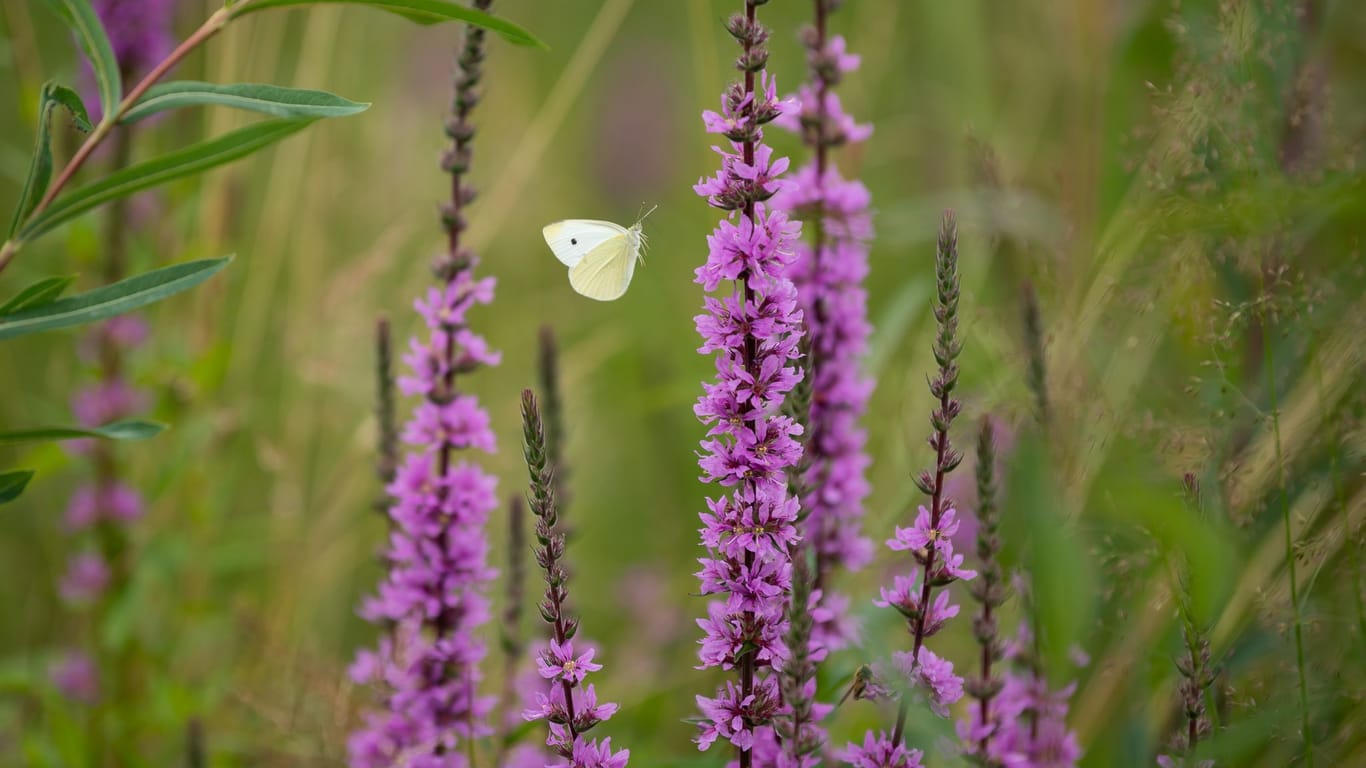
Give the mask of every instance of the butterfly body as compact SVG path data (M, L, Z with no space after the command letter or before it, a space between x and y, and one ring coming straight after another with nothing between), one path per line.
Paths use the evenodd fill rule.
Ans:
M581 295L599 301L610 301L621 297L629 285L646 243L640 220L628 228L609 221L582 219L570 219L549 224L543 228L543 237L558 260L569 268L569 279L572 288Z

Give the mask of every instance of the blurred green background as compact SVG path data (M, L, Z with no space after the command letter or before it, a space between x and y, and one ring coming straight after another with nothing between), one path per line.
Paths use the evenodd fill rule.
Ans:
M1036 2L852 0L831 21L864 63L839 89L851 114L876 126L868 143L837 153L841 167L870 187L877 215L869 278L872 488L865 529L878 542L911 518L918 497L910 475L927 463L933 238L942 207L959 211L963 289L962 447L988 411L1019 433L1031 422L1021 298L1026 280L1039 291L1053 418L1025 499L1004 498L1008 558L1031 565L1046 625L1090 654L1090 665L1051 671L1078 684L1071 721L1093 766L1149 765L1176 725L1181 583L1221 665L1218 723L1228 765L1297 765L1302 745L1282 511L1289 508L1299 572L1312 728L1319 765L1366 764L1366 640L1359 551L1365 503L1362 414L1366 97L1366 13L1359 2ZM378 579L384 521L374 513L373 322L387 313L400 341L419 325L410 308L443 241L435 212L448 184L438 167L457 27L422 28L368 9L324 7L247 16L178 68L176 78L267 82L332 91L374 106L359 116L322 122L251 159L134 199L136 269L235 252L238 260L214 281L152 308L153 341L129 362L170 432L116 449L151 508L132 536L137 568L127 597L95 623L63 606L54 588L72 545L58 525L69 492L90 470L57 447L0 450L0 462L40 470L25 497L0 513L0 763L80 765L85 714L52 690L45 670L57 649L99 643L131 649L136 701L112 703L145 760L117 764L180 765L189 722L199 722L214 765L336 765L367 694L346 682L344 667L375 635L354 610ZM698 112L717 105L736 50L721 23L740 4L698 0L506 0L493 10L534 30L550 50L516 49L492 37L471 178L482 193L470 212L481 273L498 278L498 301L471 318L505 359L465 383L491 411L501 450L486 460L505 496L523 491L517 394L535 381L536 329L546 323L560 336L573 494L572 591L585 633L601 643L598 690L623 711L601 729L640 766L721 765L721 751L697 754L685 719L716 676L694 670L696 515L703 506L692 403L712 371L692 327L703 296L691 279L718 216L690 188L717 165ZM57 18L32 0L5 0L0 18L0 210L11 210L27 166L38 86L50 76L74 82L80 68ZM653 203L646 261L624 299L604 305L577 297L539 235L545 222L572 217L630 220ZM0 425L68 422L70 395L91 376L74 354L78 334L66 331L0 345ZM100 213L30 247L0 281L0 295L47 274L99 275ZM896 563L884 549L875 567L840 579L863 619L869 650L833 657L821 682L830 699L856 664L904 642L894 621L869 603ZM133 155L148 156L255 119L238 112L185 111L138 132ZM797 34L811 3L775 0L760 10L774 31L770 67L786 92L807 76ZM865 703L840 709L833 730L841 742L888 718ZM912 715L911 736L936 756L951 727L923 710ZM960 665L975 657L968 620L960 620L935 645ZM216 6L187 0L175 12L183 36ZM806 150L775 129L769 139L800 164ZM1199 478L1202 503L1183 500L1182 474Z

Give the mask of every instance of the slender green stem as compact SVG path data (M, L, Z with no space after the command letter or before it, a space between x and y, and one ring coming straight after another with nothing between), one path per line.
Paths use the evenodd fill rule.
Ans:
M1306 767L1313 768L1314 762L1307 684L1301 608L1297 582L1296 569L1290 510L1286 489L1286 482L1279 422L1279 409L1277 396L1275 364L1270 324L1264 312L1262 325L1264 358L1269 395L1275 452L1278 492L1283 521L1285 553L1293 615L1293 634L1295 644L1302 736L1304 742ZM1261 290L1265 291L1265 281L1263 277Z
M230 18L227 8L221 8L213 14L137 84L111 113L106 115L89 135L30 213L25 222L31 221L45 211L95 151L111 133L120 118L156 83L192 51L215 34L226 25ZM5 241L0 247L0 273L4 270L17 254L25 242L19 234L14 239Z

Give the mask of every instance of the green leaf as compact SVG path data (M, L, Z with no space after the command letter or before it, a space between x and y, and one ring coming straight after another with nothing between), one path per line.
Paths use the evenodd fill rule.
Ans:
M31 470L16 470L14 471L0 472L0 504L7 503L20 496L35 473Z
M92 130L86 109L78 94L71 89L48 81L41 90L35 143L28 174L6 237L12 236L47 191L53 168L50 133L50 115L56 107L63 105L72 116L77 128L85 133Z
M58 298L75 279L75 276L54 276L39 280L25 288L0 307L0 316L11 314L23 309L36 307L50 303Z
M92 66L99 90L103 114L107 120L114 114L122 98L122 85L120 71L112 46L95 11L88 0L47 0L47 4L58 14L75 33L82 50Z
M154 270L84 293L20 311L0 318L0 341L34 332L89 323L136 309L197 285L218 272L231 261L231 257L190 261Z
M207 105L220 105L262 113L283 118L314 118L347 116L367 110L370 104L357 102L323 91L290 88L266 84L244 83L220 84L192 81L175 81L154 86L124 114L120 122L132 123L162 111L186 106Z
M489 14L444 0L254 0L238 3L231 12L233 18L264 9L327 3L342 3L367 5L398 14L421 24L432 24L450 21L460 21L493 31L514 44L546 48L544 44L525 29L515 24Z
M21 229L18 239L28 241L58 225L102 204L163 183L195 174L240 158L293 134L312 122L314 117L283 120L272 120L254 124L213 139L117 171L106 177L60 197L42 213Z
M118 440L138 440L152 437L167 429L165 424L143 420L123 420L92 428L49 426L0 433L0 445L91 438Z

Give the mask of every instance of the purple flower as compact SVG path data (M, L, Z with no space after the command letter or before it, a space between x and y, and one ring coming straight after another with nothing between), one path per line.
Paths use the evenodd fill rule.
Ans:
M147 408L147 394L135 388L123 379L116 378L103 381L85 388L78 392L72 403L72 409L79 423L85 427L96 427L135 414Z
M861 424L873 386L862 370L871 328L867 318L867 296L863 283L868 273L868 249L873 235L870 194L858 180L845 180L831 153L841 145L863 141L872 131L845 113L835 88L843 76L858 69L859 57L848 53L843 37L826 37L828 5L817 3L815 25L804 30L810 78L787 103L796 105L774 118L776 125L798 133L809 150L809 158L773 197L772 206L806 222L807 239L797 244L785 275L794 282L809 336L811 402L807 419L805 492L800 504L807 514L804 533L815 555L816 582L829 585L836 570L856 571L872 559L872 543L862 535L863 502L870 490L865 475L871 462L865 450L866 433ZM827 587L822 590L821 614L810 641L830 650L839 650L854 640L854 625L847 617L848 599Z
M94 704L99 698L99 677L98 670L93 660L85 652L74 651L66 654L49 669L50 679L61 694L72 701L87 705Z
M122 484L115 483L101 486L87 484L79 487L71 496L65 513L64 524L68 532L75 533L90 527L100 520L106 520L124 523L133 522L143 515L145 507L140 495L134 489Z
M611 738L605 738L601 742L579 739L573 743L571 758L548 764L546 768L625 768L630 754L629 750L611 751Z
M456 137L447 157L461 157L463 162L445 164L453 176L453 199L442 211L450 247L437 262L438 283L413 303L426 332L409 342L400 391L423 397L401 432L408 449L389 484L391 532L384 557L389 569L376 594L362 602L360 615L388 629L375 651L361 651L350 671L354 679L368 681L380 691L382 701L347 742L351 768L388 768L397 765L431 768L466 768L464 742L493 733L486 721L495 697L478 695L488 646L478 632L491 616L487 589L496 572L488 564L489 546L484 530L489 514L498 507L495 477L456 453L471 448L493 453L496 445L488 414L473 395L459 393L454 379L500 360L484 339L467 328L470 310L493 301L494 280L472 276L479 259L458 244L464 225L462 209L474 194L460 185L470 152L467 107L451 117L449 135ZM471 103L483 54L483 34L467 34L460 58L456 102Z
M96 0L93 5L108 37L121 70L133 77L141 76L171 53L173 43L171 26L174 16L175 4L170 0Z
M576 684L583 682L587 673L594 672L602 669L601 665L591 663L596 651L592 648L587 649L582 655L575 657L572 641L567 639L563 645L552 639L547 649L537 656L538 669L542 677L548 680L561 680Z
M93 552L82 552L71 559L67 571L62 580L59 589L60 593L65 600L75 603L83 603L92 601L100 597L108 585L110 576L108 566L102 556Z
M725 281L735 284L724 296L706 296L695 324L702 343L698 353L713 356L717 379L704 385L694 413L709 428L698 458L703 480L733 491L708 499L699 536L707 551L698 574L703 594L718 596L698 623L703 632L699 652L700 668L718 667L737 671L741 686L731 679L712 697L696 697L704 719L695 742L704 750L721 737L743 751L768 738L781 699L772 670L785 660L786 607L792 584L791 551L798 541L799 501L787 495L788 472L800 460L802 426L780 412L786 397L803 375L796 364L802 319L794 286L786 276L801 225L763 202L784 188L780 178L790 163L763 143L763 125L794 107L778 100L776 84L762 69L767 31L753 20L755 6L748 6L748 17L736 16L728 26L744 48L743 61L748 61L746 84L734 84L724 93L720 111L703 113L704 128L728 140L713 148L721 157L721 167L713 176L700 179L693 189L711 205L730 213L707 239L708 258L695 272L695 282L708 292L721 290Z
M932 709L942 717L948 717L948 706L958 701L963 696L963 679L955 674L953 664L939 657L927 648L922 647L917 658L910 652L898 652L893 654L893 661L898 671L909 684L926 692Z
M750 749L755 741L755 732L751 723L770 721L779 710L781 703L776 681L769 677L756 682L753 692L743 696L741 690L733 681L728 681L715 697L696 696L696 700L701 712L706 719L701 725L700 732L694 740L702 751L708 749L718 737L726 739L742 751Z
M920 768L922 755L920 750L909 749L899 742L894 742L887 734L868 732L861 745L849 743L845 749L837 753L836 758L842 762L857 768Z
M918 573L908 577L895 576L893 590L881 588L881 599L874 601L875 605L895 608L910 621L918 623L921 612L921 588ZM924 635L927 637L937 633L945 621L959 614L960 607L949 603L949 592L941 591L935 598L925 619Z
M999 692L992 698L988 722L982 722L979 707L970 707L968 718L955 724L966 753L985 757L1004 766L1027 768L1072 768L1081 758L1081 750L1075 734L1066 725L1069 703L1076 685L1069 685L1057 690L1050 689L1046 679L1039 675L1032 664L1026 664L1002 677ZM1026 659L1031 651L1027 626L1021 625L1017 641L1007 650L1006 659ZM980 755L983 736L989 736L985 755Z
M910 528L895 527L894 538L887 541L887 546L894 551L917 550L925 549L932 544L941 553L952 553L951 539L958 529L955 510L951 508L943 511L937 526L932 527L930 512L922 504L919 508L914 526Z

